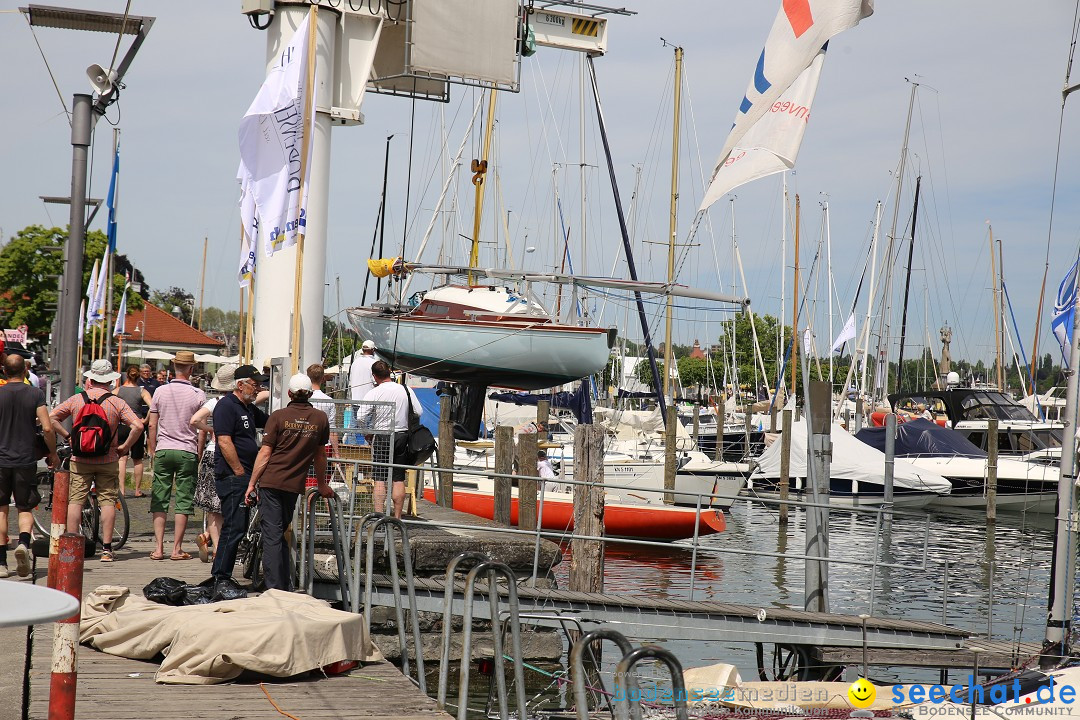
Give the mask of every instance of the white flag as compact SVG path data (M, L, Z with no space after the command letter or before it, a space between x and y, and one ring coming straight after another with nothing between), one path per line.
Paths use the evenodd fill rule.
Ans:
M714 178L747 133L814 60L832 36L853 26L873 12L873 0L783 0L783 4L770 32L727 139L720 154L713 173ZM705 202L700 209L705 209L709 203Z
M113 335L118 336L126 334L127 295L128 285L125 285L124 291L122 297L118 310L113 330Z
M811 63L769 109L763 117L749 129L715 173L701 206L706 207L741 185L794 167L811 114L811 109L818 85L825 55L824 48L816 55Z
M83 343L85 331L86 301L84 298L80 305L78 327L78 343L81 347Z
M95 305L95 300L97 296L97 289L100 261L96 260L91 271L86 294L87 304L87 312L85 318L93 320L96 312Z
M240 202L241 210L241 220L244 232L244 241L241 245L241 250L238 268L238 283L241 288L247 287L250 283L254 273L256 263L259 222L256 210L254 197L251 191L251 179L245 175L240 179L242 184L242 194ZM241 175L244 170L241 166Z
M241 160L241 175L251 178L250 186L260 222L265 234L264 250L268 256L286 247L296 244L298 232L306 233L308 183L306 177L301 177L302 165L305 175L310 171L312 118L304 122L305 95L307 91L309 15L300 22L288 46L282 49L277 63L269 72L256 97L246 112L239 129L239 141ZM301 163L305 135L309 138L307 159ZM309 88L312 93L311 108L315 107L314 88Z
M842 352L844 346L847 341L856 338L855 316L853 312L849 317L840 333L835 340L832 347L832 352Z
M92 312L90 312L90 317L93 322L99 322L103 320L103 312L105 308L105 304L106 290L108 286L107 277L109 266L109 252L106 248L106 252L102 260L99 274L97 280Z

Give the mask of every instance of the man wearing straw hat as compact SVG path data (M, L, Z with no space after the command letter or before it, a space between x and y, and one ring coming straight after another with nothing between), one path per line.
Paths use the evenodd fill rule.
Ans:
M101 537L106 538L100 558L101 562L111 562L115 559L111 544L115 522L115 507L118 500L119 474L119 456L127 454L143 432L143 423L126 402L108 391L121 374L114 371L109 360L101 359L94 361L84 376L87 380L85 390L69 398L54 409L50 415L54 431L67 440L71 434L61 423L69 417L76 416L87 402L97 402L105 412L110 430L109 447L103 455L80 455L77 448L72 447L73 455L70 465L70 483L67 527L69 532L75 532L81 525L82 508L92 484L96 486L101 517ZM122 421L131 429L127 439L117 445L117 429Z
M153 515L155 546L150 559L164 560L164 534L167 514L175 485L176 495L174 525L174 545L170 556L171 560L187 560L193 557L181 549L188 516L194 515L193 503L196 479L198 438L197 429L190 424L191 419L207 400L203 391L192 386L189 379L196 360L192 351L178 351L173 362L175 378L162 386L153 394L149 414L149 433L146 448L154 459L154 468L150 509Z

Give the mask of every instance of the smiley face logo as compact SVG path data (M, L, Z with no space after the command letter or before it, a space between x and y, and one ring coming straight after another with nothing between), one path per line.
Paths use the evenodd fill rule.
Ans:
M876 698L876 687L864 678L860 678L850 686L847 693L849 700L854 707L862 709L870 707L874 702Z

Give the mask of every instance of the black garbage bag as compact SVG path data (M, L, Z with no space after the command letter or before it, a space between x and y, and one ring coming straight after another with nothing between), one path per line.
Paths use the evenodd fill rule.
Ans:
M184 605L186 583L169 577L157 577L143 588L143 594L146 599L162 604L174 606Z
M202 585L211 588L211 601L229 600L240 599L248 597L247 591L242 587L231 577L217 579L212 577L200 584Z
M213 602L213 593L211 588L203 585L205 584L193 585L188 584L184 586L184 605L191 605L208 604Z
M189 584L170 577L158 577L143 588L143 596L157 603L174 606L182 606L204 604L247 597L247 592L231 578L218 580L212 577L198 584Z

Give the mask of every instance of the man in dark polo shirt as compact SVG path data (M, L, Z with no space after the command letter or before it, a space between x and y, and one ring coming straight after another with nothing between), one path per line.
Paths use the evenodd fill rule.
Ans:
M33 516L31 512L36 504L33 495L38 456L36 452L36 421L41 426L48 451L47 461L50 468L57 467L55 439L43 392L36 387L22 383L26 372L24 358L14 353L4 356L3 365L4 378L8 381L0 388L0 578L7 578L10 573L7 565L8 525L9 503L13 497L18 514L18 543L15 550L17 573L20 577L29 576L31 568L31 531L33 527Z
M289 550L283 534L292 519L298 496L304 492L309 467L314 462L319 494L330 498L334 494L326 479L326 445L329 440L329 423L326 413L309 403L313 392L312 382L306 374L296 374L290 380L288 393L290 398L288 406L272 413L266 423L264 436L245 495L249 501L258 486L262 543L262 558L266 589L291 590L291 575L289 567Z
M232 392L221 397L213 411L213 426L216 438L215 487L221 503L221 510L224 520L220 535L220 544L216 551L212 571L213 577L220 580L231 577L236 558L238 545L246 530L249 517L244 497L258 451L255 429L265 427L267 415L254 404L260 385L268 380L252 365L242 365L235 368L227 385L234 388Z

